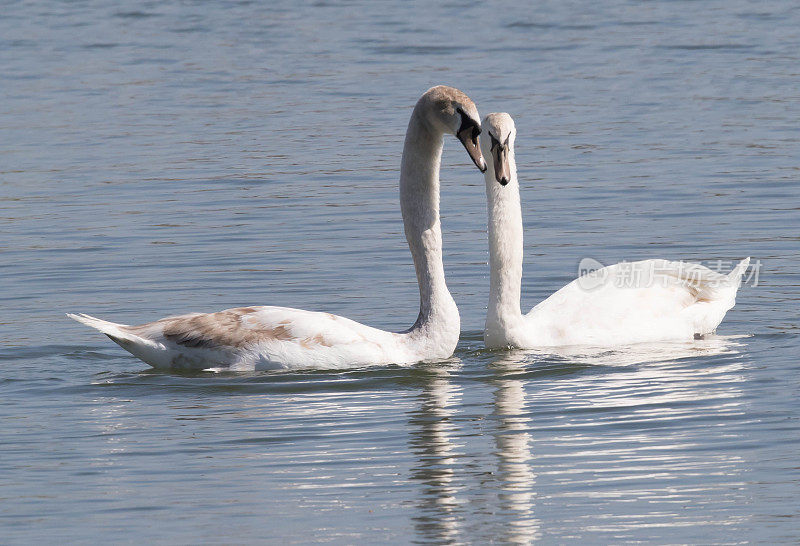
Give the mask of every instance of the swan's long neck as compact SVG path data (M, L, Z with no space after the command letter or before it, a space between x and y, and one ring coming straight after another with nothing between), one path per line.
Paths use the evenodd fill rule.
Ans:
M460 323L457 307L446 286L442 256L442 238L439 211L439 172L443 141L443 133L432 128L425 118L420 105L416 106L411 118L406 136L401 166L400 183L400 201L406 237L414 262L420 293L420 306L419 317L409 333L426 336L435 344L454 345L453 341L458 339ZM451 346L445 357L449 357L452 352Z
M520 305L523 251L523 224L513 142L509 146L508 156L510 180L505 187L496 181L492 165L485 174L488 212L488 223L490 266L490 293L486 324L486 336L494 341L500 341L497 337L506 338L507 334L522 321Z

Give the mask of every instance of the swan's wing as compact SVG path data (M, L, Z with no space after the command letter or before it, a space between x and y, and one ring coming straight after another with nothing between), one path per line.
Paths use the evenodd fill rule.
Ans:
M306 345L345 344L353 341L355 335L352 329L338 324L334 315L277 307L241 307L208 314L196 313L165 318L148 324L131 327L132 332L146 338L167 341L184 347L235 350L245 349L255 344L268 344L278 342L287 342Z
M688 338L713 332L735 302L735 295L749 260L745 260L728 275L719 274L702 265L662 260L646 260L609 266L573 281L533 308L525 319L532 323L529 327L540 332L554 344L600 344L637 342L673 338Z
M279 307L241 307L208 314L196 313L170 317L137 326L120 325L85 316L72 317L102 331L128 351L155 367L177 367L243 369L264 368L313 367L322 363L334 368L346 364L370 363L404 355L398 353L400 346L398 335L376 329L336 315Z

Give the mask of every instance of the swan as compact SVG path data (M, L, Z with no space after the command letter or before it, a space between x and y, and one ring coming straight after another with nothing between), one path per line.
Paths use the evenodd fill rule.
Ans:
M436 86L425 92L414 107L406 134L400 172L400 202L406 237L414 262L420 293L419 317L411 328L401 333L383 331L334 314L273 306L240 307L207 314L194 313L170 317L136 326L113 323L83 314L67 314L70 318L97 329L132 354L155 368L246 371L260 369L340 368L392 364L408 364L451 357L461 332L459 312L445 282L439 209L440 191L439 171L444 134L453 134L461 141L475 165L482 171L487 168L479 148L480 118L474 102L463 92L449 86Z
M516 130L512 119L507 113L493 113L485 117L482 124L481 149L490 167L484 172L487 198L490 263L490 292L484 335L486 348L512 348L529 349L559 346L586 346L605 347L666 340L692 340L714 332L729 309L733 307L742 276L749 264L749 258L744 259L726 276L700 265L663 260L625 262L602 268L571 282L534 307L526 316L520 312L523 248L523 225L514 149Z

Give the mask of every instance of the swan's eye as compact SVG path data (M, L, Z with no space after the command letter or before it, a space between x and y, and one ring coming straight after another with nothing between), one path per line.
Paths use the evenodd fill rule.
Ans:
M471 134L471 138L476 141L481 133L480 125L471 118L465 114L463 110L459 106L455 109L461 118L461 122L459 132L464 130L469 127L472 129Z
M491 141L491 148L489 149L493 150L500 145L499 141L490 133L489 134Z

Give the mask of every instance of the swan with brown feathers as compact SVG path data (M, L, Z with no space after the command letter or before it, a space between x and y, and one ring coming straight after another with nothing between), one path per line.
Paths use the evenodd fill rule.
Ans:
M67 315L100 331L132 354L154 367L163 368L231 370L327 368L339 368L391 364L404 364L448 358L452 355L460 335L460 319L457 307L446 285L442 256L442 243L439 210L439 173L444 134L453 134L459 139L478 169L487 169L479 148L480 119L477 109L467 95L452 87L438 86L426 91L416 104L407 129L400 171L400 201L406 236L415 267L420 293L420 312L411 329L398 333L380 330L334 314L271 306L241 307L208 314L196 313L170 317L137 326L119 324L80 314Z

